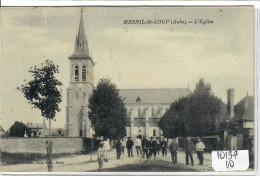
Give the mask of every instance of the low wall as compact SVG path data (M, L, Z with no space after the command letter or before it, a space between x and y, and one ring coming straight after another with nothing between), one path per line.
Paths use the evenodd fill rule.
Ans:
M1 137L0 140L0 148L1 152L12 153L30 153L34 154L35 153L46 154L47 152L46 145L46 141L48 141L48 137L29 138L17 137ZM54 137L56 138L52 138L53 144L53 154L64 153L74 153L89 152L90 150L91 143L91 139L86 138L74 137L76 138L70 137ZM96 149L98 144L98 141L94 140L94 149Z

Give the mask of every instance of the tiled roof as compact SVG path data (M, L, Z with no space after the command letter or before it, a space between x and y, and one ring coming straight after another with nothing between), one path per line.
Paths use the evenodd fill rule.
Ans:
M137 103L138 97L139 97L141 105L142 104L169 104L182 97L184 97L190 94L191 94L191 92L189 88L174 88L170 89L120 89L119 91L122 98L125 98L125 103L128 104L133 103Z
M254 96L247 96L245 97L239 102L235 105L235 118L237 118L247 120L254 120Z

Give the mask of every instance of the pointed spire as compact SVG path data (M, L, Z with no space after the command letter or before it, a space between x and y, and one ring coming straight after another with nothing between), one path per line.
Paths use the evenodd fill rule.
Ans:
M87 54L85 55L89 56L88 44L87 39L85 32L83 17L83 9L81 9L81 13L80 22L79 26L78 33L76 36L75 40L75 44L74 53L77 54Z

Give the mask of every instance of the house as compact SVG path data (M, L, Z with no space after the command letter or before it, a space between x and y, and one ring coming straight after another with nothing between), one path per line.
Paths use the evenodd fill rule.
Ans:
M230 127L226 127L224 134L224 149L228 150L232 150L251 149L253 146L254 140L254 96L249 96L248 94L235 105L234 104L234 89L230 89L228 90L228 94L227 115L228 119L227 123L230 121L235 121L240 129L241 132L234 134L230 134Z

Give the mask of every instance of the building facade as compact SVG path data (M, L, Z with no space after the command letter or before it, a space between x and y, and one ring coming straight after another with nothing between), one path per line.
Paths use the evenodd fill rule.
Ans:
M170 107L171 103L182 97L189 95L191 92L189 88L173 88L171 89L120 89L120 94L125 100L127 111L127 118L126 137L134 138L139 135L150 137L161 137L162 133L158 125L160 119L163 115Z
M85 31L83 18L81 13L79 28L75 41L74 53L69 57L70 65L70 84L67 90L66 122L65 126L66 128L66 135L70 137L84 137L91 138L93 134L93 130L91 127L91 123L88 117L88 100L94 88L94 64L92 59L89 55L88 43ZM138 135L142 135L158 137L162 135L161 131L158 125L160 119L166 110L170 108L171 103L181 97L186 96L191 93L190 88L179 88L175 89L120 89L120 94L125 100L127 111L127 119L126 136L134 138Z

